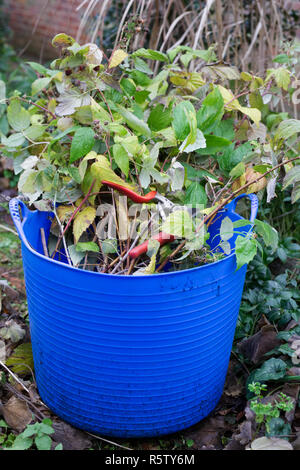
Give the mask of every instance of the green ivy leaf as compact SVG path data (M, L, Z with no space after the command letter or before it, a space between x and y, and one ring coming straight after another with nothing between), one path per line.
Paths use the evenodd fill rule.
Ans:
M70 152L70 163L72 163L84 156L88 154L92 149L95 142L94 138L95 134L92 128L88 127L83 127L76 130L74 136L72 140Z
M277 380L282 378L286 375L287 365L282 359L272 358L267 361L258 369L251 375L251 382L257 382L264 383L270 380Z

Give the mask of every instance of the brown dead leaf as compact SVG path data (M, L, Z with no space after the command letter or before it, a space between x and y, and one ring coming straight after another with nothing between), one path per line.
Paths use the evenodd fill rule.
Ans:
M263 327L262 326L261 330L254 335L241 341L238 345L238 348L241 353L255 364L257 364L264 359L264 355L276 347L280 345L280 341L277 337L277 333L275 329L272 325L267 325Z
M185 440L190 439L194 441L193 449L199 449L203 450L206 448L213 446L214 448L221 449L222 447L221 437L223 436L225 432L231 430L231 426L226 422L223 416L212 416L205 419L195 426L188 430L183 433Z
M57 443L62 443L64 450L83 450L91 447L91 440L88 435L81 431L62 421L54 421L53 426L55 433L51 436L53 440Z
M21 432L25 429L28 424L32 421L32 415L26 402L14 396L12 396L8 401L2 408L2 412L4 419L9 426L16 431Z

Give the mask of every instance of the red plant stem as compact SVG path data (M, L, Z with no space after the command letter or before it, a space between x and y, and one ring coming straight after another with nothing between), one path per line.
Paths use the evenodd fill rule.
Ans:
M46 108L35 103L31 100L28 100L24 98L20 97L17 98L24 102L25 102L38 108L51 115L53 119L56 119L57 116L49 110Z

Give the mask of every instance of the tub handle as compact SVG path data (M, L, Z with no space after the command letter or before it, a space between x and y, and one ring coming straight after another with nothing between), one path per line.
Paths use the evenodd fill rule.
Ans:
M250 222L254 222L255 219L258 211L258 199L256 195L252 193L250 194L245 194L245 193L240 195L235 198L228 204L227 203L226 209L231 212L234 212L236 208L237 202L242 198L247 197L249 200L250 198L251 206Z
M22 201L17 198L14 198L10 200L9 204L9 208L11 216L19 236L22 241L26 241L25 235L23 229L23 225L25 221L30 214L31 212ZM21 208L22 220L21 219L20 213L19 209Z

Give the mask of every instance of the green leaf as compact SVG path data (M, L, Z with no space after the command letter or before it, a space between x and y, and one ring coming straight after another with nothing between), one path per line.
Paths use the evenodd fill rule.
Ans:
M95 220L96 214L96 209L92 207L86 207L83 209L75 216L73 226L73 230L75 243L77 243L82 234L86 231L93 222Z
M35 444L38 450L51 450L51 446L52 442L51 438L47 435L40 435L42 436L37 436L35 439Z
M68 248L69 253L73 266L75 266L75 267L79 265L85 256L86 254L86 251L80 252L76 250L76 245L69 245Z
M118 251L118 243L116 239L104 239L106 240L101 240L101 248L103 253L106 254L117 253Z
M46 77L44 78L39 78L35 80L32 84L32 95L34 95L38 93L44 89L49 85L52 80L52 77Z
M129 169L129 157L128 153L121 144L114 144L112 148L114 160L118 166L125 175L127 177L128 177Z
M227 119L219 122L218 122L213 131L214 135L222 137L230 141L234 140L235 135L234 130L234 120L232 119Z
M240 269L244 264L248 264L254 257L256 255L257 249L257 244L255 239L241 236L242 235L238 235L235 245L235 250L237 265L237 269Z
M136 70L133 72L146 74L148 75L152 75L153 73L153 72L150 68L146 62L139 57L134 57L134 65ZM132 71L131 74L133 74ZM144 83L143 85L145 85Z
M194 141L190 143L188 143L190 139L190 135L188 135L179 148L179 151L188 153L196 150L205 148L206 146L206 140L202 132L198 129L196 129L196 136Z
M276 56L272 61L276 63L288 63L290 60L289 56L286 54L280 54Z
M6 86L4 81L2 80L0 80L0 107L1 105L1 101L5 100L6 98Z
M195 113L195 109L193 105L188 101L183 101L173 108L173 120L172 125L177 139L182 141L187 138L190 132L190 125L187 116L188 112Z
M218 88L215 88L212 92L207 95L203 102L201 108L197 112L196 117L197 115L197 127L204 132L210 130L215 124L221 120L224 113L224 101L222 96Z
M1 137L1 142L5 147L14 148L22 146L25 141L25 138L23 134L21 133L16 133L11 135L7 138L4 136Z
M287 188L289 185L294 184L300 181L300 165L296 165L288 171L284 178L283 183L283 189Z
M163 223L161 228L162 232L176 236L181 238L185 237L190 237L193 232L193 223L192 219L187 210L177 210L172 212Z
M255 219L255 228L257 233L262 237L264 241L267 246L271 246L272 250L275 251L278 245L278 232L266 222L263 222L257 219Z
M15 131L19 132L23 131L29 127L30 125L30 115L28 111L24 108L21 105L20 101L16 98L12 100L7 108L7 115L8 121L10 125Z
M140 48L132 54L132 57L142 57L146 59L155 60L166 62L168 62L168 56L164 53L150 49L148 49Z
M222 241L227 241L231 238L232 238L234 232L233 227L233 223L229 217L225 217L222 221L220 228L220 237Z
M172 118L171 113L169 109L165 109L163 105L159 104L151 110L148 120L148 124L151 130L155 132L159 131L166 128L171 124L172 120Z
M29 127L24 131L23 131L26 138L34 141L39 138L44 134L45 130L45 126L39 125L32 125Z
M281 359L272 358L267 361L258 369L251 375L251 380L255 382L265 383L266 381L273 380L277 380L282 378L285 376L287 368L287 364Z
M83 127L76 130L74 136L72 140L70 152L70 163L72 163L89 153L93 147L95 142L94 138L95 134L92 128L88 127Z
M191 207L195 207L198 205L202 205L206 206L207 202L207 196L204 187L197 182L192 182L188 187L185 194L184 204L188 204L193 206Z
M206 147L202 149L196 150L196 153L200 155L213 155L223 150L230 145L231 145L232 142L227 139L214 135L210 135L206 134L204 135L206 142Z
M244 157L250 154L253 150L252 145L248 142L238 146L238 147L234 148L234 144L231 144L218 159L219 165L222 170L229 173L236 165L242 161Z
M147 137L151 137L151 133L150 129L146 123L142 120L138 118L131 112L123 107L119 105L117 105L117 110L119 114L123 117L125 121L128 125L130 127L134 130Z
M27 62L26 62L34 71L38 72L38 74L42 75L46 75L50 72L54 72L49 69L48 69L42 65L38 63L29 61Z
M29 438L24 438L21 433L20 435L17 436L13 443L11 447L10 447L5 450L27 450L32 446L33 442L33 440Z
M229 176L231 176L233 178L238 178L244 174L245 172L245 164L242 162L240 162L230 171Z
M291 427L289 423L285 423L284 419L278 418L273 418L268 422L267 427L267 431L266 435L269 437L276 436L285 436L286 440L288 437L291 433Z
M99 246L94 242L78 242L76 245L76 251L84 252L85 251L99 252Z
M287 91L291 80L291 76L290 78L291 73L287 68L281 67L280 68L267 70L267 74L266 81L268 81L270 77L272 77L273 76L277 85Z
M282 139L286 140L290 138L292 136L300 132L300 120L294 119L286 119L280 123L276 131L275 136L276 140Z

